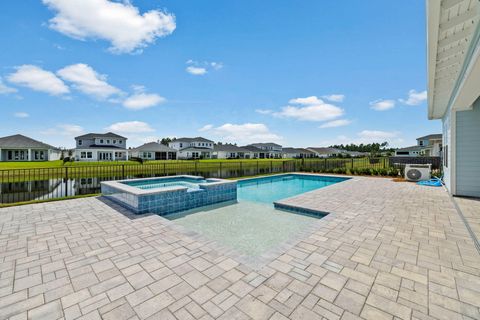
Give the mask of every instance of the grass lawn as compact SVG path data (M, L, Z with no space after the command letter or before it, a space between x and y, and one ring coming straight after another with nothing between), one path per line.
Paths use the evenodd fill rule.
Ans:
M91 161L68 162L64 164L62 160L56 161L30 162L0 162L0 169L21 169L44 168L74 167L95 166L108 166L125 164L126 165L139 165L139 163L134 161L105 161L101 162ZM143 164L153 164L176 163L194 164L195 162L202 163L210 163L214 164L219 162L224 163L240 163L238 162L247 163L266 162L276 162L289 160L293 159L206 159L204 160L157 160L147 161Z

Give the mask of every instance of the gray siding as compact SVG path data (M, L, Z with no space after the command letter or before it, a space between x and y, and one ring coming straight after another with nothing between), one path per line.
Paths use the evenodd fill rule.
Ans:
M480 98L474 104L473 110L469 111L459 111L456 115L456 195L465 196L480 197Z

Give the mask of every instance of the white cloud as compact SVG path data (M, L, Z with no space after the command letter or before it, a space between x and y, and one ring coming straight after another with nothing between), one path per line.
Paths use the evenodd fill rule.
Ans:
M207 73L207 72L206 68L201 67L189 66L186 69L187 72L193 75L203 75Z
M360 132L359 131L358 136L361 138L374 141L382 141L393 138L398 137L399 133L400 132L394 131L390 131L370 130L364 130Z
M343 102L345 98L345 95L341 94L333 94L329 95L325 95L321 97L329 101L334 102Z
M427 91L417 92L418 91L411 89L413 90L409 90L408 94L408 98L406 100L402 99L399 99L400 102L408 105L413 106L419 105L425 101L427 100Z
M111 43L111 51L117 53L127 53L140 50L150 44L154 43L156 38L167 36L175 30L176 26L174 15L160 10L151 10L141 14L138 8L131 5L129 1L116 2L105 0L43 0L43 3L55 12L55 16L49 20L49 27L67 36L80 40L93 39L104 39Z
M98 74L93 68L86 64L79 63L67 66L56 72L62 79L73 83L74 88L88 95L94 96L99 99L105 99L113 95L122 93L121 90L107 83L107 79L106 75Z
M223 63L221 62L198 61L197 61L190 59L185 63L189 66L186 67L186 71L191 74L194 75L204 75L210 71L213 70L219 70L223 68Z
M64 94L69 93L69 89L62 80L58 78L55 74L33 65L23 65L16 68L16 72L11 74L7 77L7 80L12 83L22 86L24 86L36 91L45 92L52 95L60 95Z
M266 115L267 114L272 114L273 112L273 110L267 109L256 109L255 112L257 113Z
M227 123L217 127L213 127L207 130L224 142L244 144L252 143L257 142L278 142L282 140L282 137L274 133L272 133L266 125L261 123L253 123L235 124Z
M395 101L393 100L386 100L380 99L378 100L377 100L370 102L371 109L378 111L385 111L391 109L395 107Z
M343 109L331 104L326 103L322 100L315 96L309 96L311 97L299 98L292 99L288 102L298 106L293 106L289 105L282 108L281 111L273 113L274 116L285 118L292 118L303 121L325 121L332 120L341 116L345 113Z
M29 116L30 115L26 112L17 112L13 114L15 116L13 117L20 118L28 118Z
M150 125L144 122L138 121L130 121L126 122L118 122L111 125L104 129L108 131L109 131L125 133L138 133L151 132L155 131Z
M73 124L60 124L52 128L50 128L46 130L39 132L45 135L52 135L56 136L60 135L65 136L70 136L72 137L77 136L83 133L84 131L83 127Z
M17 92L17 89L10 87L4 84L1 77L0 78L0 94L8 94Z
M351 120L345 119L338 119L340 120L335 120L327 122L319 126L319 128L330 128L344 126L349 125L351 122Z
M152 107L162 103L166 101L166 99L157 94L139 93L135 93L127 98L123 103L123 106L129 109L134 110L139 110Z
M208 124L202 127L203 128L198 129L198 131L203 132L210 130L214 127L213 126L212 124Z

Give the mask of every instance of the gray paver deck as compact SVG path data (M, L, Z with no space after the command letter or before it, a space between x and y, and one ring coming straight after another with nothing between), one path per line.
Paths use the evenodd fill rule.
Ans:
M203 319L480 319L480 258L466 229L447 193L441 188L431 188L379 178L355 178L348 181L285 200L289 204L330 212L315 227L313 231L280 252L262 267L252 269L231 255L227 256L191 233L176 228L157 215L134 217L98 198L88 198L0 209L0 318L28 319ZM477 220L480 214L471 210L468 215Z

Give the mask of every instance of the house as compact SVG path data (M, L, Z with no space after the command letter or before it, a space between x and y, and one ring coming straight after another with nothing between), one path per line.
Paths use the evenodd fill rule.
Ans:
M282 157L285 158L313 158L315 155L315 153L307 149L300 148L284 147L282 149Z
M282 158L282 146L278 144L274 143L253 143L248 146L252 146L261 150L259 153L259 158Z
M76 145L74 157L76 161L105 161L128 160L128 153L126 149L126 144L127 138L111 132L106 133L90 133L75 137Z
M61 150L45 143L41 142L20 134L17 134L0 138L0 161L50 161L59 160L61 157Z
M442 142L442 134L432 134L418 138L417 139L417 145L421 146L422 148L421 152L422 156L436 157L440 157L441 155L443 145Z
M416 145L414 146L407 147L396 149L395 152L395 156L410 157L417 157L421 155L421 152L423 147L421 146Z
M177 150L177 159L210 159L214 148L214 142L205 138L201 137L196 137L194 138L181 138L175 139L169 142L169 147Z
M214 149L212 153L212 158L217 159L248 159L253 158L252 152L250 150L231 144L215 144Z
M335 148L325 147L310 147L306 149L314 153L316 158L317 157L324 158L333 157L346 154L347 152L344 150L339 149Z
M265 152L262 150L258 148L251 145L246 145L248 146L242 146L241 148L249 151L250 157L252 159L256 159L260 158L261 153L262 154L262 158L265 158Z
M478 1L461 0L455 1L448 1L428 0L427 4L428 74L428 118L432 120L441 119L443 130L442 143L444 183L451 194L461 196L480 197L480 68L480 14Z
M141 158L145 160L177 160L177 150L169 147L158 142L149 142L151 143L146 143L136 148L129 150L129 157L134 157Z

